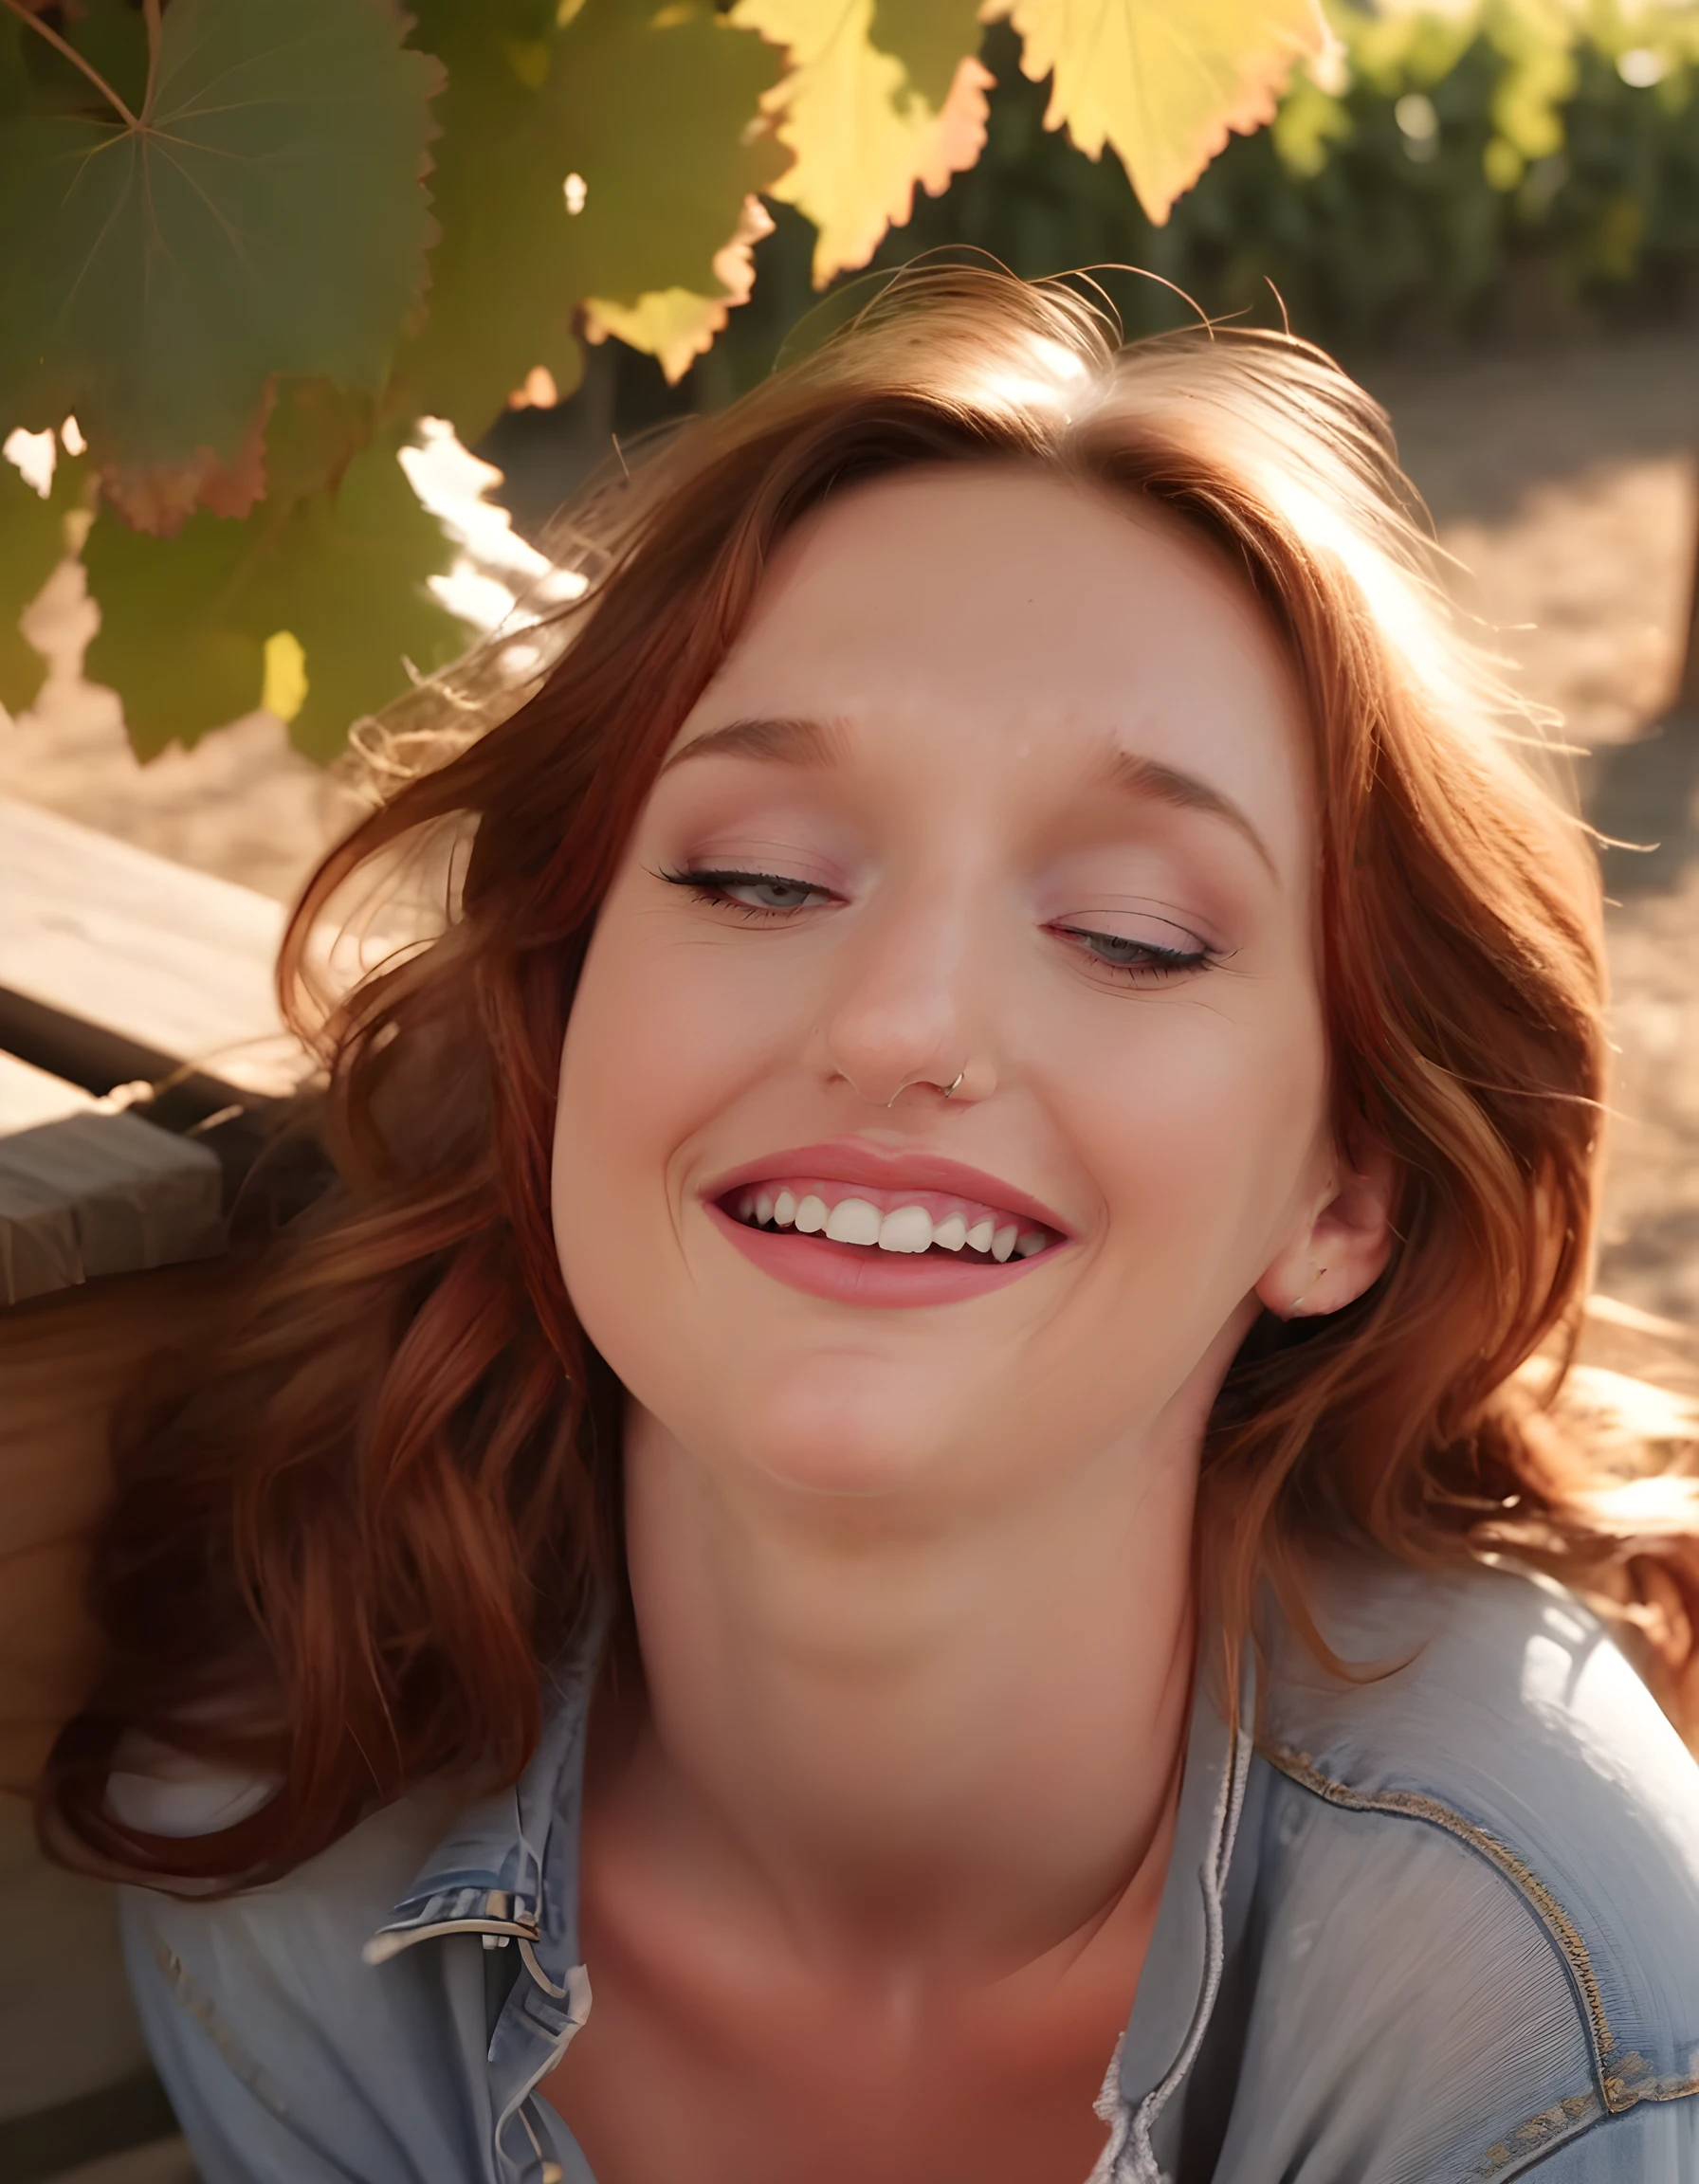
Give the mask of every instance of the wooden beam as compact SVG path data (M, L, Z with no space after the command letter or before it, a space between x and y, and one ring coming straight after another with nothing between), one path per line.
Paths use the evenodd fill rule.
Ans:
M82 1087L15 1058L9 1053L0 1052L0 1139L73 1115L91 1111L96 1104L94 1096Z
M224 1249L223 1172L216 1155L198 1139L177 1137L130 1113L78 1113L0 1139L0 1304L9 1304L98 1278L169 1265Z
M280 1021L272 974L285 916L283 905L256 892L182 866L37 808L0 797L0 992L179 1064L193 1063L210 1079L265 1099L287 1094L304 1074L305 1059Z

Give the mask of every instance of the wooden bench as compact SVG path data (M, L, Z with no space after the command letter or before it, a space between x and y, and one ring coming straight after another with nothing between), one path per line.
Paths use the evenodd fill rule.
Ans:
M280 1023L271 978L284 915L272 900L154 856L33 807L0 798L0 1303L11 1303L73 1283L180 1261L219 1247L228 1189L252 1157L260 1117L301 1080L306 1059Z
M192 2165L146 2056L124 1985L111 1890L48 1866L37 1849L26 1795L59 1722L76 1705L95 1659L95 1636L78 1608L86 1538L105 1497L104 1415L129 1359L193 1304L193 1282L155 1276L138 1311L134 1275L218 1251L229 1192L254 1153L266 1111L299 1083L306 1059L279 1023L271 977L284 913L272 900L171 864L40 810L0 798L0 1304L38 1301L0 1321L0 2181L14 2184L193 2184ZM50 1292L93 1283L74 1320L54 1326Z

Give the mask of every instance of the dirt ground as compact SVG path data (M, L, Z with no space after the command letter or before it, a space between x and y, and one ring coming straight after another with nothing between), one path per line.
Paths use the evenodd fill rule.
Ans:
M1699 337L1687 334L1549 354L1379 369L1367 375L1392 411L1408 468L1428 500L1471 603L1496 628L1526 694L1563 715L1569 738L1598 755L1580 767L1584 792L1607 831L1663 845L1655 855L1608 859L1617 1073L1600 1286L1632 1304L1699 1329L1699 835L1694 831L1699 729L1636 741L1662 715L1674 682L1693 575L1699 431ZM12 723L0 712L0 792L31 800L173 857L287 899L351 810L336 785L288 749L281 724L259 713L187 753L174 749L144 770L130 756L114 698L81 682L75 669L93 617L67 568L34 610L34 627L53 646L55 669L34 712Z

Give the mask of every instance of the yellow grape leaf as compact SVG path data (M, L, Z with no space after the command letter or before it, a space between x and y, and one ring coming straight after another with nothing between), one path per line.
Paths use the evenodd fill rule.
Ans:
M1159 226L1234 131L1248 134L1272 119L1294 62L1306 57L1320 61L1332 50L1332 36L1318 0L986 0L985 19L1007 16L1023 40L1022 70L1032 81L1052 78L1046 127L1067 127L1074 145L1095 159L1108 142L1120 155L1146 215Z
M758 196L747 196L735 236L715 254L711 264L722 293L712 298L677 286L643 294L632 306L593 298L584 306L584 335L594 344L613 336L658 359L668 383L680 381L697 356L706 353L727 322L730 308L747 301L755 282L754 245L774 229L774 222Z
M788 48L791 70L762 102L781 142L795 157L767 194L797 207L818 228L813 269L815 285L824 286L837 272L867 264L889 226L907 222L917 182L937 196L955 174L973 166L984 143L990 75L973 55L962 55L941 108L913 87L902 61L871 43L873 0L736 0L729 20Z

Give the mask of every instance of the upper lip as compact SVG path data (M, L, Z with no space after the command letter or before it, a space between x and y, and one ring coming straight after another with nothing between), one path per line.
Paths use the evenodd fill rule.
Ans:
M786 1176L805 1176L899 1192L906 1188L948 1192L1009 1211L1065 1236L1070 1233L1068 1224L1042 1201L994 1175L955 1159L912 1149L883 1149L864 1139L832 1140L774 1153L742 1164L712 1181L703 1194L715 1200L738 1189Z

